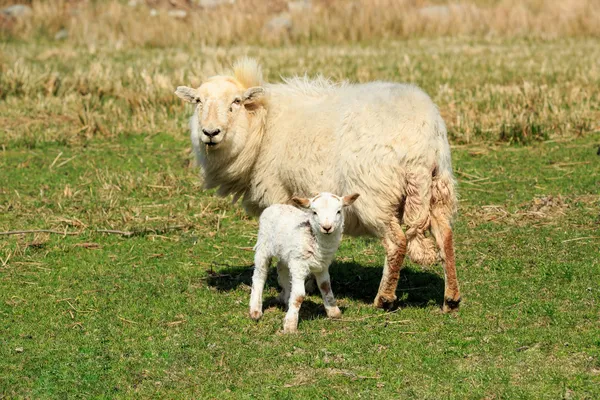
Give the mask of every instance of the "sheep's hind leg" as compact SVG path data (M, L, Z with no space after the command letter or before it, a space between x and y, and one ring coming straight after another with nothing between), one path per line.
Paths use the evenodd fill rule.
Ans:
M434 218L432 218L431 229L432 233L436 240L438 247L444 270L445 281L444 302L441 310L446 313L458 310L461 299L456 271L452 229L447 219L434 213Z
M266 280L269 267L272 259L258 249L255 255L255 262L254 271L252 279L252 288L250 302L250 309L249 314L252 319L256 320L260 319L263 314L262 309L262 294Z
M277 270L278 282L282 290L281 291L277 299L280 304L287 305L290 295L291 290L291 286L290 275L288 267L282 260L277 263Z
M389 227L383 239L383 244L386 251L386 258L384 266L383 274L377 296L374 301L374 305L378 308L389 308L397 298L395 294L397 287L400 272L406 253L407 240L405 235L401 228L398 220L394 219L389 225Z
M328 271L324 271L320 273L315 273L316 280L323 298L324 306L327 314L329 318L341 318L341 312L337 304L331 288L330 276Z
M297 332L299 312L300 308L305 297L305 286L304 288L305 279L308 274L304 269L302 265L292 264L289 268L291 275L291 292L287 311L284 322L284 333L293 333Z

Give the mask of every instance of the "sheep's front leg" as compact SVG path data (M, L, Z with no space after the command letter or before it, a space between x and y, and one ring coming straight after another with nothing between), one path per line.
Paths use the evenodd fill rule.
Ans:
M300 307L305 297L305 286L304 288L305 279L308 274L304 269L302 265L291 263L289 267L291 275L291 291L289 299L288 310L284 322L284 333L293 333L297 332L298 320Z
M331 288L330 276L327 270L323 270L325 271L319 273L315 273L316 280L323 298L323 300L326 312L329 318L341 318L341 312L337 304Z
M252 288L250 302L250 309L249 313L251 318L255 320L260 319L263 314L262 309L262 294L266 280L269 266L270 266L271 258L264 254L259 250L255 255L255 264L252 282Z
M402 230L398 221L395 218L390 224L387 232L383 239L383 244L386 251L386 258L384 266L383 274L378 292L373 305L379 308L386 308L392 305L396 298L395 292L396 292L400 272L406 254L407 246L407 240L405 235Z

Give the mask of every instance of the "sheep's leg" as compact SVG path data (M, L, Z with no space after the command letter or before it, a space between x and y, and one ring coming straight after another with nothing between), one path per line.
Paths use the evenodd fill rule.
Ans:
M282 290L279 294L278 299L279 303L286 305L288 304L289 296L290 298L291 286L290 275L288 267L283 261L279 261L277 264L278 282Z
M269 266L270 266L271 258L259 250L256 251L255 258L255 263L252 281L252 288L250 302L250 309L249 313L251 318L255 320L260 319L263 314L262 309L262 294L266 280Z
M452 229L447 219L435 214L432 219L431 228L432 233L436 240L439 250L439 254L443 264L445 281L444 302L442 308L443 312L451 312L458 309L461 299L456 271Z
M383 239L383 244L386 251L386 258L384 266L383 274L377 296L374 301L374 305L379 308L389 308L397 298L395 294L399 278L400 271L406 254L407 244L407 239L401 228L398 220L394 219L389 225L389 227Z
M308 274L301 265L295 264L296 265L291 264L289 267L291 275L291 292L288 305L288 310L284 322L284 333L293 333L297 332L299 311L302 303L305 297L305 289L304 285L306 277Z
M315 275L323 300L326 312L329 318L341 318L341 312L337 304L331 288L330 276L327 270L319 273L315 273Z

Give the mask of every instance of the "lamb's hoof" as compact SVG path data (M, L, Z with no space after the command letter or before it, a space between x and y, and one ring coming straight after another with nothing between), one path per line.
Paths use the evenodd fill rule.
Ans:
M455 300L456 299L448 298L447 297L444 299L444 303L442 307L442 312L445 313L449 313L458 311L461 300L460 296Z
M286 334L297 333L297 328L298 322L297 317L296 319L292 319L288 320L289 319L284 320L284 326L283 333Z
M385 310L390 309L393 305L397 297L394 295L391 297L378 294L375 299L374 301L374 305L376 308L385 309Z
M334 319L341 318L342 313L338 306L326 309L327 316Z
M258 310L252 310L249 312L250 318L251 318L256 321L257 321L262 317L263 313L262 311Z

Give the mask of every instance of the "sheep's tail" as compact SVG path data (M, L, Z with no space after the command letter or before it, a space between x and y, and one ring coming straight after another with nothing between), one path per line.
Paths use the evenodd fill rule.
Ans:
M431 222L430 205L432 198L433 187L431 174L422 172L412 172L407 174L403 221L407 227L405 234L407 239L407 254L413 262L424 265L428 265L436 262L436 251L434 243L431 237L426 236L425 233L430 227Z
M407 253L413 262L424 265L430 265L437 260L438 253L432 237L426 236L426 232L431 230L432 217L437 223L451 224L457 209L457 199L455 189L455 180L453 176L450 155L450 150L446 140L438 154L438 158L430 171L418 170L407 174L406 191L403 220L407 227L406 233L407 241ZM440 117L437 128L444 139L446 135L444 124Z

